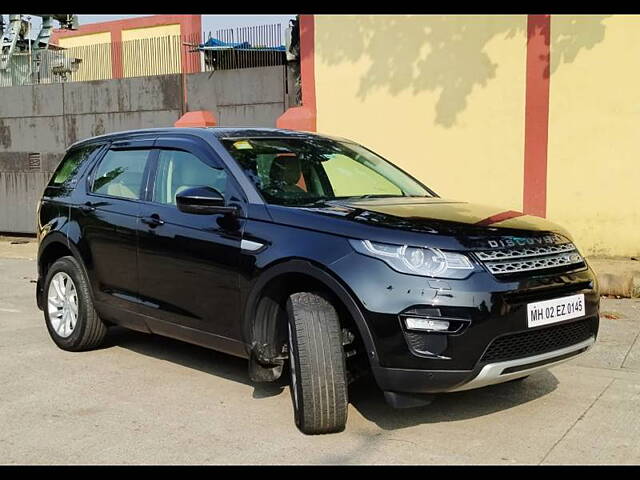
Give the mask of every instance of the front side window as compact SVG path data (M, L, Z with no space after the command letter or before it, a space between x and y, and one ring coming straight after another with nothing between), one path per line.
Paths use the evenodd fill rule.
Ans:
M212 187L224 195L226 189L227 175L224 169L210 166L189 152L177 150L161 150L159 154L157 170L153 187L153 202L171 205L176 205L176 195L189 188L205 186Z
M318 138L299 139L295 138L238 138L232 139L223 139L222 143L258 189L268 203L287 205L304 205L323 200L363 198L373 197L434 196L431 192L411 177L377 155L354 143Z
M140 199L142 194L142 187L146 162L151 150L137 150L112 150L108 151L100 163L94 175L93 183L91 191L95 193L117 197L131 199Z
M72 181L75 177L80 167L90 156L90 155L102 145L88 145L88 146L77 148L67 153L54 173L48 186L61 187Z

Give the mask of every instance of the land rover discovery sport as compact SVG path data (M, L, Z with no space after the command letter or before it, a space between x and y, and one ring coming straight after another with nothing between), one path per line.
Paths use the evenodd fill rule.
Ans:
M39 240L37 298L52 340L63 350L79 351L99 347L110 324L172 337L248 359L248 374L253 381L275 381L288 371L295 423L302 432L312 434L342 431L347 420L348 382L370 371L389 402L398 408L426 403L426 394L464 390L517 379L585 352L594 342L598 331L599 294L595 277L566 230L546 220L516 212L442 198L413 177L366 148L348 140L285 130L254 128L168 128L121 132L88 139L72 144L44 192L37 214Z

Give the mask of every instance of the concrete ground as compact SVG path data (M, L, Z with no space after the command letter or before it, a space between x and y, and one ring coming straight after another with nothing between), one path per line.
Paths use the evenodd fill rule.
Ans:
M348 425L344 433L314 437L302 436L294 426L287 385L252 385L246 374L246 361L173 340L119 329L112 330L103 349L75 354L59 350L48 337L41 312L36 308L34 298L35 262L22 258L5 258L0 258L0 464L60 464L207 463L226 464L340 464L344 463L419 464L639 464L640 456L640 299L603 299L602 310L609 318L602 319L599 341L588 354L517 383L492 386L480 390L440 395L430 406L408 410L394 410L387 406L372 381L365 378L351 388Z
M601 293L614 296L618 296L626 298L640 298L640 261L636 258L632 259L624 258L589 258L588 260L598 279Z

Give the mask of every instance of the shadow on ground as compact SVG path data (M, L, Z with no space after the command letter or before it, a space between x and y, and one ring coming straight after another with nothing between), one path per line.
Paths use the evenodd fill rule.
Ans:
M372 377L366 377L353 384L349 390L350 402L360 413L363 417L385 430L396 430L423 424L431 424L464 420L483 416L513 408L541 397L555 390L558 384L556 377L550 371L543 371L519 382L506 383L469 391L436 395L432 403L426 406L408 409L395 409L386 404L382 391L379 390Z
M387 405L381 392L378 388L373 377L367 376L352 384L349 389L350 403L365 418L385 430L394 430L424 424L457 421L482 416L516 407L541 397L555 390L558 384L556 377L550 371L544 371L522 381L496 385L473 391L437 395L431 405L415 408L398 410ZM120 327L112 327L109 332L103 348L118 346L137 353L177 364L246 385L254 386L253 398L258 399L280 395L287 389L288 377L287 371L279 382L268 384L252 383L248 377L246 360L180 341L156 335L150 335L128 330Z
M202 347L166 337L142 333L115 326L109 329L103 348L110 348L116 346L130 350L137 353L200 371L246 385L254 386L253 398L259 399L279 395L288 384L288 376L278 382L261 384L251 382L248 377L247 360L239 358Z

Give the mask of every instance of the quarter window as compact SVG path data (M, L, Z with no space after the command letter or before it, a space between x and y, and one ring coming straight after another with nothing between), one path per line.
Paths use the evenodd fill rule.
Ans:
M132 199L140 199L145 167L150 150L110 150L102 160L95 173L91 192L117 197Z
M189 152L177 150L161 150L158 159L158 164L153 189L153 201L159 203L170 205L176 205L176 195L189 188L202 186L206 186L214 188L224 195L226 189L227 175L224 169L210 166Z
M68 152L54 173L49 186L61 187L71 181L76 175L80 167L100 145L91 145L79 148L72 151Z

